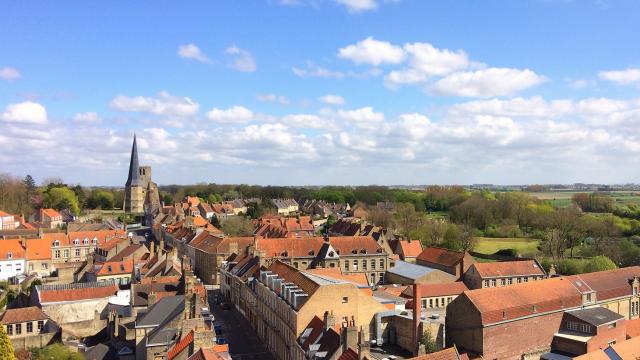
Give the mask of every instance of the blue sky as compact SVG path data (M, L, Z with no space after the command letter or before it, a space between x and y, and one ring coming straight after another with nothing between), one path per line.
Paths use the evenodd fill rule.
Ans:
M56 175L69 182L90 185L120 185L126 180L127 157L133 132L139 135L142 162L153 166L155 180L161 184L206 182L298 185L307 184L554 183L587 182L623 183L638 182L640 102L640 47L638 43L640 3L633 1L460 1L452 2L405 0L259 0L251 1L135 2L0 2L0 147L0 171L22 176L28 172L38 179Z

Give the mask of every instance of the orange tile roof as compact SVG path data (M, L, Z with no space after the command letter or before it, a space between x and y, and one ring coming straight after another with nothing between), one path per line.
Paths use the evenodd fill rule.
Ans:
M481 277L485 278L490 277L517 276L532 275L540 276L540 275L544 276L545 272L541 269L535 260L524 260L522 261L510 261L498 262L476 263L472 265L476 268Z
M460 295L465 291L469 290L466 285L462 282L459 281L457 282L438 284L419 284L420 295L422 298L429 297L441 296L454 295ZM412 286L408 286L402 293L402 296L408 298L413 298L413 290Z
M96 274L98 276L118 275L127 274L131 274L133 270L133 261L127 261L115 261L105 262Z
M26 239L26 254L27 260L47 260L51 259L51 250L52 244L48 240L44 239L39 239Z
M57 240L59 244L60 247L69 246L69 239L66 233L60 232L56 232L58 233L46 233L42 234L41 238L44 239L48 240L53 247L53 243Z
M194 332L192 329L191 331L172 347L168 352L168 360L172 360L184 350L192 343L193 343L194 337Z
M585 284L592 290L597 292L597 300L602 300L614 298L631 294L632 289L627 281L635 276L640 276L640 266L632 266L634 267L629 267L612 270L575 275L567 277L573 282L576 287L580 284Z
M310 296L318 289L320 285L315 282L302 274L300 271L289 265L277 260L268 267L268 271L269 270L277 274L287 282L292 282Z
M8 324L19 323L30 321L45 320L49 317L38 307L33 306L31 307L11 309L7 309L4 314L0 315L0 323L4 324Z
M465 253L442 248L432 247L427 247L417 256L417 260L443 265L449 267L456 265L465 257Z
M211 254L229 254L231 247L230 245L234 243L237 244L237 251L241 251L253 242L254 238L252 237L225 237L211 233L207 231L205 231L193 238L189 244L193 247L204 252Z
M99 230L95 231L83 231L69 232L68 235L70 241L72 242L77 239L80 240L81 245L84 239L88 239L91 244L93 239L97 239L98 245L104 244L108 240L117 236L126 236L125 231L121 230Z
M61 214L57 211L54 209L48 208L46 209L41 209L42 213L50 217L50 218L61 217Z
M23 248L20 240L12 239L7 239L5 240L0 240L0 260L8 260L8 253L12 253L12 259L16 260L21 259L25 259L26 252L25 248Z
M605 360L618 359L631 360L640 358L640 337L635 337L630 339L614 344L603 350L599 349L574 358L574 360Z
M391 285L381 285L383 286L378 286L378 291L383 291L389 294L400 297L405 290L409 288L410 290L410 286L406 285L395 286Z
M416 257L421 254L422 250L423 252L422 246L419 240L415 240L409 241L403 240L398 242L398 247L399 245L402 250L402 252L403 256L408 257Z
M324 238L320 237L304 237L300 238L256 238L254 245L256 250L263 252L267 258L276 257L288 258L295 257L314 257L318 254L324 243Z
M362 254L361 250L365 250L365 254L374 254L383 252L381 247L372 236L337 236L335 237L329 237L329 242L334 249L342 256L352 255L354 251L358 254Z
M446 349L432 353L419 356L408 359L411 360L459 360L459 356L456 347L451 347Z
M114 284L108 284L108 285L96 287L86 287L62 289L39 289L38 294L40 299L40 303L71 301L77 301L101 298L105 298L110 296L116 294L118 290L118 286Z

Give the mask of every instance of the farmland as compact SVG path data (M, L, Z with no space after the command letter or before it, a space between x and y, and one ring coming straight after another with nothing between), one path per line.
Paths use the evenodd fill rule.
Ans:
M571 199L574 195L583 192L577 191L559 191L557 192L530 192L529 195L536 198L549 201L553 205L559 207L564 207L571 204ZM640 205L640 193L627 191L613 191L608 193L614 200L615 204L622 205Z
M486 254L493 254L502 249L512 249L521 255L532 255L536 253L539 242L537 239L519 238L499 238L477 237L477 243L473 250L479 253Z

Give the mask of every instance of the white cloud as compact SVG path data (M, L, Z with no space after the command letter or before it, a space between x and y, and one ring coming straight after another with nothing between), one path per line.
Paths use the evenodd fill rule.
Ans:
M454 73L437 81L434 85L430 87L430 91L435 94L440 95L475 97L484 97L507 96L540 84L546 80L543 76L539 75L528 69L522 70L510 68L489 68L481 70Z
M463 114L486 115L512 117L541 118L548 118L564 116L574 111L575 107L572 101L568 100L560 100L546 101L542 97L536 96L529 98L525 98L519 97L505 100L501 99L478 100L457 104L451 107L450 111L454 116Z
M231 67L238 71L245 72L252 72L256 71L257 67L256 63L253 57L249 51L240 48L235 45L232 45L225 50L225 53L233 58L233 62L231 65Z
M97 113L95 112L87 112L83 113L78 113L73 116L73 120L76 122L81 123L96 123L100 122L100 118L99 118Z
M116 110L128 112L145 112L157 115L170 116L177 116L182 117L187 116L191 116L197 113L200 105L188 97L180 97L172 95L164 91L159 93L157 97L146 97L140 96L134 97L130 97L122 95L117 96L111 101L110 106Z
M0 120L4 122L26 124L46 124L48 120L47 116L47 112L44 106L38 103L28 101L7 105L4 112L0 113Z
M9 80L16 80L22 77L20 73L17 69L10 67L2 67L4 68L0 68L0 79Z
M314 114L290 114L282 117L281 122L289 126L297 128L318 129L326 129L332 126L326 122L327 121L319 116Z
M454 51L447 49L439 49L428 43L415 42L404 45L404 49L408 55L409 61L409 67L404 69L391 71L385 78L385 84L392 86L407 84L411 84L422 83L435 76L444 76L457 71L465 69L472 65L466 53L462 50Z
M359 109L349 110L338 110L335 114L338 118L343 120L356 126L362 128L367 128L371 129L376 127L384 121L384 114L380 112L375 112L372 107L364 107ZM328 115L331 115L330 111L325 113Z
M334 105L339 106L344 105L345 101L345 100L342 96L331 94L327 94L327 95L320 97L318 100L323 103L330 105Z
M377 8L378 4L376 0L335 0L335 2L346 7L349 12L358 13L366 11L374 10Z
M208 119L219 123L245 123L250 121L254 119L254 115L252 111L242 106L234 106L227 109L222 109L214 108L208 112L206 115Z
M209 58L199 47L192 43L184 45L179 45L177 53L180 57L188 59L192 59L200 62L207 63L212 62Z
M625 70L617 70L603 71L599 72L599 78L605 80L613 82L622 85L628 85L637 83L640 84L640 68L630 68Z
M310 62L307 62L306 68L292 67L292 71L296 76L305 78L308 77L331 78L341 79L345 76L342 72L330 70L319 66L317 66Z
M345 47L338 50L338 57L344 59L350 60L357 64L369 64L374 66L378 66L382 64L397 64L403 62L405 58L405 54L403 49L388 42L377 40L371 37L369 37L356 43Z
M269 93L267 94L259 94L255 97L260 101L265 102L277 103L281 105L287 105L291 102L289 100L286 96L274 94L273 93Z

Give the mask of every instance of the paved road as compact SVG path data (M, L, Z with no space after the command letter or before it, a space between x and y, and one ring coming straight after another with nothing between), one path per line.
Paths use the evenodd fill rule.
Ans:
M229 345L229 351L233 359L242 360L250 359L273 360L273 356L266 350L246 319L234 308L230 310L223 310L215 303L214 294L217 290L213 291L209 291L209 302L215 317L215 324L222 324L224 331L223 336L226 338Z

